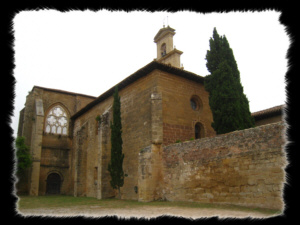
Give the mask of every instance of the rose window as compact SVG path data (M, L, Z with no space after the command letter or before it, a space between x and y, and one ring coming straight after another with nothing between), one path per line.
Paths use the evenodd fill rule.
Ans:
M45 131L46 133L59 134L67 135L68 124L67 115L64 109L60 106L54 106L49 112L46 118L45 125Z

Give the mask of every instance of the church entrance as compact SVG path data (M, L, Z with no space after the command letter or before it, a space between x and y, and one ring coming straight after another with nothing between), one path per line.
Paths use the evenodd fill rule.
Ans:
M48 176L47 180L46 193L48 195L55 195L60 194L61 180L60 176L58 176L60 175L56 173L52 173Z
M199 139L204 137L204 130L202 124L199 122L195 124L195 139Z

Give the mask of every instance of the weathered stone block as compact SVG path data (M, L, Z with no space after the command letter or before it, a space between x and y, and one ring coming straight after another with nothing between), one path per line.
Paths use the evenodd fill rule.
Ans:
M257 185L257 179L254 177L249 177L248 180L248 185Z
M165 173L180 174L185 174L181 178L181 184L174 180L168 180L167 183L175 190L174 194L180 196L181 189L178 187L188 184L186 187L194 197L188 197L194 201L211 202L209 201L220 202L227 202L245 205L270 207L270 204L265 203L267 198L277 196L277 194L271 194L275 192L281 193L279 186L273 185L273 183L280 184L284 181L284 176L278 176L284 172L278 173L278 169L271 169L279 167L273 163L278 160L269 160L280 156L281 145L277 145L277 150L265 148L261 143L277 138L269 135L267 139L265 137L265 129L258 128L234 132L234 139L229 138L232 133L216 137L209 140L199 140L192 142L179 144L166 147L168 154L164 154L163 161L167 155L169 157L176 154L170 149L175 149L175 145L178 158L170 163L173 164L177 163L176 167L163 167L166 169ZM240 142L248 142L248 135L252 135L256 139L249 144L242 144L243 150L237 148ZM229 151L222 155L220 150L226 144L231 146ZM271 208L280 208L283 204L277 204ZM277 127L272 125L275 130L281 132L277 123ZM254 147L251 151L253 145L259 145L259 151ZM195 191L197 186L202 191ZM195 166L189 162L196 162ZM179 162L184 158L184 163ZM197 156L195 152L201 153ZM280 202L280 197L278 197L278 202ZM256 202L257 198L261 200Z

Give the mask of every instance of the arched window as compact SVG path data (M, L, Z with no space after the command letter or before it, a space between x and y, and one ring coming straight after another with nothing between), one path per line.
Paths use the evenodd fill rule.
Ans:
M58 134L67 135L68 127L68 119L67 114L63 107L59 106L61 105L57 105L52 108L49 111L46 117L45 124L45 133Z
M195 124L195 139L199 139L204 137L204 129L201 123L199 122Z

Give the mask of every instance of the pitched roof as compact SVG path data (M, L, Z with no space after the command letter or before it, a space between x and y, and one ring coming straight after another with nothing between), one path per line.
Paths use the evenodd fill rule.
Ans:
M282 115L283 110L285 105L281 105L273 107L270 108L255 112L251 114L254 118L256 120L267 118L273 116Z
M163 71L182 77L199 83L203 83L204 81L204 77L198 75L191 72L158 62L154 60L134 73L129 76L117 84L119 90L121 90L130 84L141 78L146 76L151 72L157 69ZM102 94L93 101L88 104L72 116L71 119L75 119L89 110L96 105L109 97L113 95L115 86L114 86Z
M63 90L48 88L39 86L35 86L32 88L32 92L34 88L38 88L43 89L47 91L55 92L64 94L73 95L81 96L95 99L98 97L83 94L79 93L71 92Z

